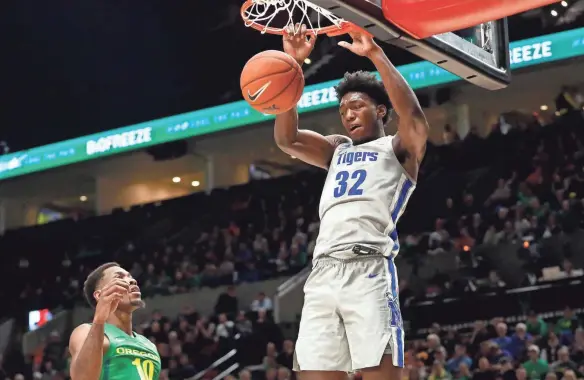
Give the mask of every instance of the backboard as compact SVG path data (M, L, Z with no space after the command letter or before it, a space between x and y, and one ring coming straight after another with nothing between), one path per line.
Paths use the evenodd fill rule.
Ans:
M390 21L386 16L388 12L386 3L385 16L383 2L388 0L309 0L313 3L363 28L380 40L404 49L474 84L490 90L505 88L511 80L507 23L506 19L488 22L453 32L440 33L429 37L420 39L416 38L396 20ZM397 0L392 3L400 3Z

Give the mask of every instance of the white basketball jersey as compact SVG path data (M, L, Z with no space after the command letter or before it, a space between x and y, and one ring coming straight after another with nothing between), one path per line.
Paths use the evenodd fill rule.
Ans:
M386 256L397 256L399 249L396 226L397 221L405 209L407 202L415 187L415 183L410 179L394 153L392 145L393 136L389 136L355 146L350 142L339 145L333 156L320 200L319 213L321 221L319 233L313 257L321 255L332 255L336 252L351 250L354 245L358 244L376 249Z

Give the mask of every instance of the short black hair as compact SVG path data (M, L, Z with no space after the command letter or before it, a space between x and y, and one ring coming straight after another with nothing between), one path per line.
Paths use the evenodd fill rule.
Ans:
M335 88L339 102L343 96L350 92L361 92L366 94L378 105L385 105L387 109L387 112L383 119L383 123L386 124L390 117L392 105L386 90L382 82L378 80L374 73L363 71L358 71L351 73L345 73L344 77Z
M87 302L88 302L91 307L95 308L98 302L95 300L94 293L100 280L103 278L103 274L106 269L116 266L121 266L115 262L108 262L98 267L89 274L84 284L83 292Z

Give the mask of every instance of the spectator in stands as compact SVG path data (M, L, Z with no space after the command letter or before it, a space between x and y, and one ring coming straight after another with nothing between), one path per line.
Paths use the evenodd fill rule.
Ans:
M427 348L426 352L428 356L424 359L424 363L428 366L430 366L436 361L435 355L438 350L442 349L440 337L436 334L432 333L427 336L426 340Z
M528 360L522 364L523 367L526 371L527 376L531 380L539 380L549 371L549 366L547 361L539 357L540 353L539 347L535 345L530 345L528 348Z
M257 312L261 310L267 311L271 311L273 308L272 302L270 298L266 296L264 292L260 292L255 300L252 302L250 307L251 311Z
M446 369L451 373L455 373L460 369L461 363L465 365L467 369L472 367L473 362L471 358L467 354L467 349L465 345L460 343L456 344L454 353L453 357L448 360L446 365Z
M430 373L428 377L428 380L447 380L451 379L451 375L444 367L442 362L438 360L435 360L432 366Z
M474 380L495 380L496 376L496 372L492 365L486 357L481 357L478 362L478 368L475 372L472 378Z
M215 306L215 313L218 314L224 313L235 316L239 309L238 304L238 300L236 295L235 286L229 286L226 291L220 295Z
M563 316L556 322L555 329L556 334L560 335L560 336L568 334L569 335L573 335L577 327L579 327L579 322L573 311L570 307L566 307L564 310Z
M445 252L445 249L449 248L449 239L450 237L447 231L444 227L444 220L438 218L435 223L435 230L429 235L428 246L428 253L432 255L440 253Z
M277 380L290 380L291 378L291 372L288 368L284 367L279 367L278 369L277 376Z
M235 334L235 325L233 321L229 320L226 314L223 313L218 315L218 323L215 329L215 339L219 344L219 350L222 352L227 352L230 347L230 342Z
M462 362L463 363L460 363L456 371L451 372L455 374L455 375L454 379L459 380L471 380L473 376L472 371L471 373L470 368L466 363Z
M509 346L510 346L512 341L510 337L508 335L507 337L508 328L505 322L499 322L496 326L496 332L497 336L493 340L494 343L496 343L498 347L504 350L508 350Z
M547 325L542 318L539 317L535 311L530 311L527 320L526 325L526 329L527 333L531 334L535 339L539 339L547 334Z
M486 284L486 286L491 289L502 288L506 286L505 282L500 279L499 275L496 270L491 270L490 272L489 270L489 275Z
M572 370L576 372L578 368L577 364L570 359L570 355L569 348L564 346L558 350L558 360L554 362L550 365L550 370L557 373L563 374L567 370Z
M572 359L577 363L584 363L584 330L580 327L576 329L574 340L572 344L571 351L571 355Z
M283 348L281 353L277 357L277 363L282 366L291 370L293 369L294 344L292 340L285 340L283 343Z
M237 316L236 323L235 321L236 326L236 330L245 337L251 335L252 331L252 323L247 317L245 311L240 311Z
M518 358L522 357L528 343L532 341L531 335L527 333L527 326L523 323L518 323L515 327L515 333L512 335L510 343L507 349L513 357Z
M542 348L541 357L549 363L554 362L558 360L558 352L561 347L560 339L559 339L557 334L553 331L549 331L547 335L547 339L542 344Z

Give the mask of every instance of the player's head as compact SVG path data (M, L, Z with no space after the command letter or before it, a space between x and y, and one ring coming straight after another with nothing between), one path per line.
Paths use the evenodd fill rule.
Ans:
M104 287L115 279L119 279L126 282L130 285L129 292L118 305L118 310L127 312L131 312L145 305L141 298L141 293L136 281L129 272L124 269L118 264L114 262L110 262L102 265L97 268L89 274L84 284L84 295L88 303L94 308L101 295L101 291Z
M389 97L382 82L379 81L373 73L362 71L358 71L353 73L346 73L344 77L335 88L340 103L339 108L342 122L348 134L355 143L360 143L370 141L378 138L384 135L384 127L390 118L391 104Z

